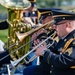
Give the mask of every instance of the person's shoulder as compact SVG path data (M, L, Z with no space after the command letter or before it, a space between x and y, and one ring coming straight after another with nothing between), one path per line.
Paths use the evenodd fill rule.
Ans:
M68 41L70 44L71 42L71 46L75 46L75 31L73 31L72 34L73 35L68 37L70 37Z
M75 34L74 32L73 37L72 45L75 46Z
M72 43L75 47L75 29L73 32L73 39Z
M66 37L67 38L63 40L66 41L64 40L71 41L69 40L75 41L75 30L73 30L73 31L69 33Z
M9 23L5 20L3 21L1 21L0 24L7 24Z

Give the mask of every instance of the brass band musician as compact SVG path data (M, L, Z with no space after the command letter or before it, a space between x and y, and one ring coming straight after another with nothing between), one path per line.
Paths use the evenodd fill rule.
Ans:
M36 0L28 0L32 3L31 4L30 8L29 8L25 10L23 10L23 11L22 14L23 12L24 23L30 23L32 27L32 29L36 26L37 22L38 14L36 6ZM29 63L30 64L24 64L27 66L33 65L37 65L38 63L38 59L36 57L36 59ZM28 55L26 59L29 60L34 54L34 52L32 52L32 53ZM32 43L34 42L31 42L30 49L34 48L33 47L33 44ZM31 40L33 40L32 37L34 35L31 35Z
M75 73L75 14L71 12L67 11L61 10L60 11L54 10L54 12L58 13L58 16L55 16L54 19L54 23L56 26L55 30L56 30L58 36L60 36L59 42L55 45L53 49L49 48L51 49L47 49L47 46L45 45L40 46L36 49L36 53L34 53L38 56L42 56L43 57L43 61L41 65L36 67L28 67L31 68L26 71L30 70L29 71L31 70L31 75L74 75ZM24 73L24 75L30 75L28 74L30 73L26 72L27 74Z
M53 20L53 15L52 15L52 11L54 13L53 10L61 10L61 9L57 9L57 8L39 8L38 11L41 12L41 17L42 19L41 19L42 24L44 24L50 21ZM42 29L41 29L39 31L34 34L33 38L35 38L35 39L43 39L43 40L46 39L50 35L54 33L55 29L53 29L53 32L51 32L51 34L47 34L47 31ZM30 75L30 74L33 75L33 74L31 74L35 70L36 66L33 65L33 66L28 67L24 69L24 71L23 71L24 73L23 73L24 75L27 74L27 75ZM40 61L42 65L42 57L40 58ZM36 45L37 43L36 40L34 41L34 43ZM58 15L58 14L55 14L55 15ZM30 72L28 72L30 70ZM31 69L28 69L31 68ZM52 31L50 30L50 31ZM35 35L35 34L37 34ZM49 31L49 30L48 30Z

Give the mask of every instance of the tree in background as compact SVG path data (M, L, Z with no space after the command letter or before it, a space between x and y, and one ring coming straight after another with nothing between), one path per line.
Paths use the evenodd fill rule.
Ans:
M57 7L62 8L68 10L74 9L75 7L75 0L37 0L37 7L43 7L41 8L50 7Z

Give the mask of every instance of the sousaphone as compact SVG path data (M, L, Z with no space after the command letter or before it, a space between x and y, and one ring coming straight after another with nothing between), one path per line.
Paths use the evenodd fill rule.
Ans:
M5 7L7 8L8 12L8 17L7 22L9 23L8 34L8 47L12 45L13 44L14 44L16 45L9 49L9 51L10 55L13 60L16 60L24 55L27 51L28 50L30 49L30 44L28 44L20 49L21 50L18 50L14 52L13 51L24 44L30 41L30 36L29 36L25 39L23 43L18 42L19 40L16 35L16 32L21 33L23 33L29 31L31 29L31 25L27 23L23 23L21 15L21 11L24 9L28 9L31 5L31 3L27 0L0 0L0 4Z

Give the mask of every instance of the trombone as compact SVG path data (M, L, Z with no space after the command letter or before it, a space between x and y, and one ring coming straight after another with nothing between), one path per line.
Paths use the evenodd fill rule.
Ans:
M54 20L53 20L51 21L50 21L47 23L38 27L27 32L21 34L17 32L16 33L17 36L21 43L23 43L24 39L32 34L36 32L42 28L44 28L50 24L53 23Z
M23 56L17 60L13 61L11 61L12 66L15 67L26 57L31 53L33 52L41 45L45 42L52 37L53 34L56 34L54 33L51 35L39 44L36 46L31 50ZM34 60L37 56L34 55L32 58L31 57L29 61L26 61L25 59L26 64L27 64ZM54 39L52 43L53 44L48 44L47 47L48 48L52 46L54 43Z
M40 26L39 25L35 26L35 29L33 29L29 31L24 33L18 33L17 31L16 34L18 38L20 41L18 41L15 44L12 44L11 46L8 47L9 50L11 47L15 46L17 44L20 42L23 43L23 42L25 38L28 37L30 35L38 31L38 30L40 30L41 28L43 28L47 26L53 22L53 20L48 22L49 22L43 25ZM33 26L34 27L34 26ZM36 28L37 27L37 28Z
M19 37L20 41L17 42L18 43L18 42L23 42L23 41L28 36L34 33L42 28L46 27L47 25L51 24L53 22L53 20L37 28L33 29L25 33L22 33L22 34L17 33L17 37ZM11 63L13 66L17 66L24 58L27 57L31 52L35 51L36 48L38 47L50 38L53 34L45 40L43 42L36 46L34 49L31 50L30 51L28 50L28 52L23 56L21 58L13 61L11 61ZM15 52L19 50L32 41L31 41L27 43L22 45L23 45L16 49L6 56L1 59L0 59L0 61L6 58L6 57L8 57L10 54L13 54ZM25 63L28 63L32 61L36 58L36 56L33 56L32 58L30 58L29 62L25 60L24 59ZM14 44L14 45L16 45ZM18 34L19 34L19 35ZM20 37L21 36L21 37ZM32 40L33 41L33 40ZM10 47L11 48L11 47ZM15 65L14 65L15 64Z

